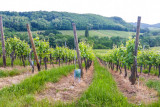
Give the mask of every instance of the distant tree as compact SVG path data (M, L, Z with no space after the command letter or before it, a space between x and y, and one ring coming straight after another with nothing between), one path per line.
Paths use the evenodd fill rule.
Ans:
M85 30L85 37L89 37L89 34L88 25Z

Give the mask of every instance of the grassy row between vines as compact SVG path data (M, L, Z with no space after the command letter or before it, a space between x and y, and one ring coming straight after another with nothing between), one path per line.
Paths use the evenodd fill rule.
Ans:
M33 106L37 107L42 106L49 106L50 104L47 100L43 100L39 102L35 100L34 95L36 93L45 88L45 83L50 82L56 82L63 76L65 76L69 74L74 69L74 65L67 65L69 66L64 66L57 68L53 68L49 70L40 72L36 75L30 77L26 79L19 84L15 85L13 85L10 87L2 88L4 89L0 90L0 107L22 107Z
M108 70L100 65L96 59L94 62L94 77L92 82L88 89L82 94L81 98L71 104L69 104L59 103L53 106L62 107L60 106L67 107L122 107L135 106L132 104L128 103L127 98L122 95L123 94L119 92L117 88L116 83L113 78L111 74L108 71Z
M30 77L21 82L20 84L11 86L12 87L7 87L0 90L0 107L11 107L9 106L16 107L22 107L26 106L39 107L43 107L63 106L70 107L80 107L97 106L95 107L102 106L109 106L128 107L137 106L132 104L128 103L127 98L122 95L118 90L115 82L112 76L108 71L107 69L101 66L100 65L96 59L94 62L94 77L92 82L88 89L82 94L81 98L74 102L65 104L62 102L52 103L45 99L41 101L36 101L34 95L41 90L45 89L45 83L50 82L56 82L64 75L68 75L72 70L73 72L74 66L72 65L64 66L57 68L52 68L51 70L39 72L37 75ZM160 81L150 81L146 83L148 87L156 89L159 93L160 95ZM140 105L143 106L147 106L158 107L160 104L160 100L157 102L153 103L149 105Z
M158 80L148 80L146 83L146 85L147 87L155 89L158 93L159 98L158 101L152 103L147 105L143 103L142 105L134 105L128 104L130 105L125 105L125 107L131 107L135 106L136 107L136 106L141 107L160 107L160 81ZM154 75L158 75L157 72L158 74L158 70L157 70L152 67L150 74ZM148 70L146 69L142 71L144 73L148 73ZM144 78L140 78L142 77L139 78L144 80ZM139 70L138 68L138 72L140 72Z
M99 64L97 60L95 60L94 63L94 70L95 72L93 81L88 90L84 93L80 99L76 104L80 106L105 106L103 107L108 106L112 107L115 106L119 107L122 106L130 106L132 105L128 103L127 98L122 95L118 90L115 82L112 76L107 69L103 67Z
M74 65L65 66L58 68L54 68L50 70L46 71L43 71L34 76L28 78L21 82L20 84L11 86L12 87L3 88L0 92L0 106L3 107L11 107L9 106L18 107L30 106L35 107L46 107L59 106L80 107L85 106L83 107L90 106L127 106L132 105L127 102L127 98L124 97L117 89L116 84L111 74L104 67L100 66L97 60L95 60L94 63L94 72L95 70L93 81L89 88L82 94L81 98L76 101L76 102L65 104L61 102L53 103L51 103L46 99L40 101L36 101L34 97L34 94L45 88L45 83L50 82L57 82L62 76L63 75L67 75L74 69Z

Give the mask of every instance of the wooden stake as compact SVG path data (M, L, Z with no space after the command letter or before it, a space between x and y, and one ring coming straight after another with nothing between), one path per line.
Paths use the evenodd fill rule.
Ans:
M2 45L3 59L3 67L6 67L6 58L5 45L4 37L3 28L2 16L0 16L0 23L1 37Z
M129 78L132 84L133 85L134 85L136 81L136 77L138 77L137 70L137 53L139 40L140 26L141 21L141 17L139 16L138 15L137 26L136 35L135 46L134 57L133 70L132 70L130 78Z
M31 43L33 50L35 58L37 65L38 71L40 71L40 65L38 59L38 58L35 47L32 35L29 24L27 24L27 29L28 33Z
M81 70L81 76L83 79L83 71L82 67L80 54L79 49L78 40L76 31L76 27L75 23L72 23L74 35L74 39L76 48L78 61L79 67Z

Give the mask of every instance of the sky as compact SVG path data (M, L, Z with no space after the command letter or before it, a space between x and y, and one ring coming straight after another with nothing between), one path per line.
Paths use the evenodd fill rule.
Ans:
M160 23L160 0L1 0L0 2L1 6L0 7L0 11L16 11L20 12L27 11L37 11L41 10L46 11L58 11L78 13L82 14L85 13L91 13L100 15L108 17L114 16L118 16L124 19L125 21L130 22L136 22L138 16L141 16L141 22L144 23L153 24Z

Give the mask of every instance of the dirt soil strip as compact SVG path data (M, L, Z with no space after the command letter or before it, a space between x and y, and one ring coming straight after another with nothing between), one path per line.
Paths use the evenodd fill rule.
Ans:
M55 83L47 83L46 86L45 90L40 91L42 92L36 94L35 96L37 100L41 100L45 98L46 98L50 101L58 101L69 102L74 101L81 96L82 93L88 88L92 81L93 77L93 69L94 71L93 62L91 66L87 71L87 73L84 68L83 70L84 74L83 78L79 81L76 79L74 79L74 72L71 73L67 76L62 78L59 82Z
M21 83L19 82L30 76L35 74L36 73L32 74L31 72L26 72L28 73L23 73L23 74L12 77L0 78L0 89L1 89L7 86L11 86L12 84L16 84Z
M128 73L128 75L125 79L124 76L124 70L123 70L121 75L120 72L116 71L113 71L109 69L108 69L114 78L115 82L116 81L118 89L125 95L130 103L138 104L145 103L145 104L149 104L158 100L158 92L153 89L148 88L145 84L146 83L140 82L138 84L138 81L135 85L131 85L130 80L129 82L129 77L131 73L130 72L126 72ZM99 60L99 63L103 66L101 62Z
M7 86L11 86L13 84L17 84L24 80L26 78L30 76L32 76L38 73L37 67L35 65L35 70L33 74L31 71L31 67L29 66L24 67L26 68L26 72L23 73L19 75L11 77L8 77L0 78L0 89L1 89ZM0 68L0 69L7 70L11 70L16 68L17 69L23 69L21 68L25 69L24 68L23 66L14 66L16 67L11 68L13 67ZM51 65L49 64L46 66L48 66L48 70L54 67L58 67L58 64ZM42 69L44 69L44 66L42 66Z

